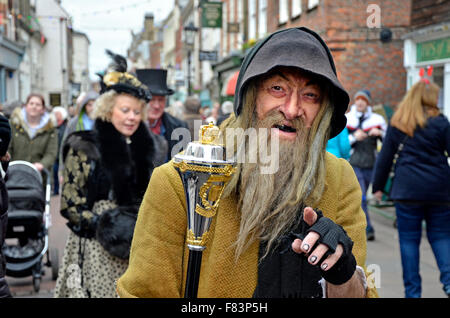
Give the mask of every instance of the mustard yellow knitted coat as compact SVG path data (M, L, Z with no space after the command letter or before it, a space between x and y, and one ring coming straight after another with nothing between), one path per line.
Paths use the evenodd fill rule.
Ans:
M155 169L141 205L135 229L131 250L128 269L117 283L117 291L120 297L165 297L176 298L184 295L188 255L188 250L185 242L187 225L184 192L180 178L171 161ZM257 282L259 242L255 242L236 262L233 244L239 230L239 215L234 197L222 198L218 211L211 224L209 241L207 247L203 252L198 297L219 298L241 298L252 297ZM327 216L342 226L354 242L353 251L358 264L365 269L366 251L366 219L361 206L361 193L359 184L351 166L344 160L327 153L326 158L327 175L325 191L318 207ZM368 288L367 297L377 297L376 289Z

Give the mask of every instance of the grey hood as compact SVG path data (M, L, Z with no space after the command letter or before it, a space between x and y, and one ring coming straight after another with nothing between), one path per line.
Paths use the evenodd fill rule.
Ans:
M295 67L318 76L330 83L331 90L331 94L330 98L334 106L334 111L332 121L332 128L330 132L330 139L340 133L346 125L346 118L345 113L349 103L349 96L337 78L336 70L332 56L328 48L325 43L318 34L304 27L280 30L270 35L256 44L247 54L242 64L237 82L234 100L234 110L236 117L240 114L242 107L244 93L249 82L253 79L266 73L279 66Z

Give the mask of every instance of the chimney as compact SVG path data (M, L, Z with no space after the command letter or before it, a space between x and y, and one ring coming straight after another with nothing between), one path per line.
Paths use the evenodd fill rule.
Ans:
M144 39L146 40L153 41L154 39L154 18L153 13L147 13L145 14L144 23Z

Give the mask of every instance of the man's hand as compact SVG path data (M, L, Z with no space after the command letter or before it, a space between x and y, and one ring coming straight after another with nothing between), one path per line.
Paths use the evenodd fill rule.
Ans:
M382 201L382 197L383 193L380 189L379 191L377 191L373 194L377 201Z
M354 136L357 141L361 141L368 137L367 133L365 133L362 129L358 129L354 132Z
M6 152L4 156L0 157L0 161L6 162L10 161L11 157L9 153L10 152Z
M379 137L377 136L382 136L382 130L381 130L377 128L372 128L369 132L368 136L369 135L370 136L374 136Z
M335 285L341 285L348 281L352 276L356 269L356 260L352 252L353 242L342 227L323 215L321 211L316 212L310 207L306 207L303 212L303 220L308 227L301 238L299 237L293 241L292 246L293 251L299 253L304 253L307 258L309 263L314 266L319 266L322 272L322 276L326 281Z
M302 253L309 254L308 262L313 265L317 265L321 259L329 249L328 245L323 244L319 244L315 249L311 251L311 249L316 243L320 237L319 233L311 231L307 234L303 240L295 239L292 244L292 249L297 253ZM338 244L335 252L327 257L321 264L321 269L326 271L333 267L342 255L343 251L342 245ZM305 222L311 227L316 222L318 217L316 212L310 207L305 207L303 217Z

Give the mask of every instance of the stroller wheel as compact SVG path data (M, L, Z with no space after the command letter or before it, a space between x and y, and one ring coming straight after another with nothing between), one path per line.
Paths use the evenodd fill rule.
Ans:
M58 276L59 264L59 255L58 257L59 252L57 248L54 248L50 250L50 256L52 272L52 280L56 280Z
M33 287L35 292L38 293L40 289L40 285L41 279L40 277L33 277Z

